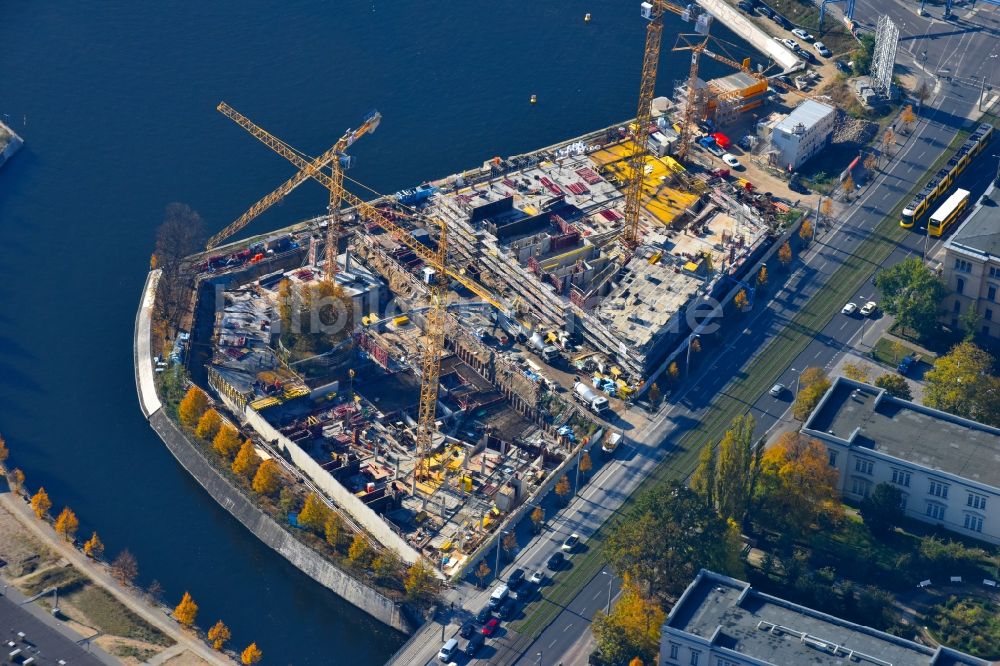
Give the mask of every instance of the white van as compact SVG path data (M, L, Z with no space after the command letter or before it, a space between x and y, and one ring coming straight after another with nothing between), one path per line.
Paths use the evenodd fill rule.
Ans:
M443 662L449 662L457 651L458 645L458 640L454 638L450 639L443 645L438 654L439 660Z
M489 601L489 605L492 610L496 608L509 596L509 588L507 584L499 584L492 592Z

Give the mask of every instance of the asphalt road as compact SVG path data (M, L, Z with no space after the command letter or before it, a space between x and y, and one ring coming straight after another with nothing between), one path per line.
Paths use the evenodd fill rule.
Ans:
M542 535L531 541L503 573L503 578L516 565L529 571L540 568L568 534L576 532L586 537L594 532L657 465L674 451L675 441L703 418L714 400L751 359L745 350L759 350L788 324L805 302L821 289L846 258L926 172L935 159L946 148L979 100L979 87L942 81L920 113L917 127L898 150L886 173L880 174L832 228L822 230L784 284L765 305L759 302L740 333L716 354L715 362L700 367L691 383L643 427L631 433L628 445L615 453L615 458L600 468L578 497L549 523ZM489 640L479 659L457 658L458 663L537 664L541 652L543 664L554 664L588 633L590 618L607 603L607 577L599 571L533 643L505 629ZM944 36L939 25L925 31L936 37L916 37L916 48L928 52L923 65L929 69L945 62L956 77L982 71L982 56L997 48L991 30L963 29ZM836 315L799 356L790 359L779 381L792 388L799 372L809 366L830 367L865 325L864 319ZM766 393L750 407L762 433L774 426L789 408L790 394L776 400ZM924 236L916 230L893 252L886 265L923 251ZM967 169L961 182L978 197L993 170L980 167ZM412 663L434 664L438 634L427 633L436 638L405 656ZM473 614L485 603L490 590L471 593L459 592L458 604ZM980 8L972 18L993 25L1000 16L1000 7ZM869 281L851 299L858 303L878 299ZM981 165L997 150L995 143L983 153ZM456 636L458 624L450 624L444 635ZM454 623L469 615L460 611L452 616ZM900 8L911 16L916 27L917 15Z

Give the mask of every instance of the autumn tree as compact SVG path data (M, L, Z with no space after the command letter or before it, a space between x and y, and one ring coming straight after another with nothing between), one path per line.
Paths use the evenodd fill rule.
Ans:
M536 534L541 531L545 518L544 508L536 505L530 516Z
M812 223L808 220L804 220L800 226L798 234L803 244L807 246L812 239L814 234Z
M746 290L747 289L741 288L735 296L733 302L735 308L739 311L746 311L749 305L749 301Z
M855 182L851 173L849 171L841 184L843 190L845 194L849 199L855 190Z
M183 274L182 265L184 258L202 248L204 237L204 224L200 215L186 204L174 202L167 205L162 222L157 231L153 264L164 273L157 284L157 315L162 321L175 322L187 306L185 297L190 287L190 279Z
M678 379L680 373L678 365L676 362L671 362L667 369L667 373L672 384Z
M96 560L100 560L104 552L104 545L95 530L90 538L84 543L83 550L84 554L89 557Z
M874 153L868 153L865 158L863 164L866 170L870 172L875 171L878 165L878 159Z
M173 612L173 616L178 622L184 626L189 627L194 624L198 610L198 606L186 590L180 602L175 608Z
M592 629L602 663L613 664L630 664L637 660L640 665L644 662L655 663L660 641L660 630L665 618L665 613L657 601L643 596L635 583L627 579L623 584L621 596L610 614L606 615L603 610L597 612L592 625Z
M880 271L876 277L875 284L883 296L882 308L896 318L896 322L905 329L911 330L921 339L926 339L936 331L938 315L943 300L947 292L946 287L919 257L911 257Z
M66 506L56 519L54 527L55 531L63 537L66 541L70 542L74 541L76 532L79 527L79 522L74 512Z
M711 507L715 507L716 461L714 447L711 443L707 443L702 447L699 457L699 463L691 478L691 488L705 499L706 503Z
M158 604L162 602L164 591L162 584L157 579L153 579L147 587L146 589L146 593L153 604Z
M215 409L209 408L200 418L195 429L195 434L200 438L207 441L212 441L218 433L222 424L221 417Z
M228 627L220 619L207 631L207 638L211 643L214 650L221 651L225 643L231 639L231 633Z
M892 150L895 146L896 137L893 128L889 126L886 130L883 136L882 143L883 149L887 156L891 154Z
M489 577L492 572L492 570L484 559L480 563L476 570L475 574L479 582L479 586L482 587L485 585L485 580Z
M727 550L732 547L726 522L694 491L676 482L652 488L639 496L629 517L616 525L606 541L606 554L609 561L622 576L626 575L638 585L643 594L659 601L675 598L682 592L701 568L736 574L741 572L730 571Z
M271 496L279 489L281 480L278 463L272 459L268 459L259 466L252 482L252 489L256 492L262 495Z
M907 105L903 110L900 117L901 121L908 127L913 125L916 121L916 117L913 110L912 105Z
M262 651L257 646L255 642L247 646L241 654L241 664L244 666L251 666L260 662L262 658Z
M364 535L359 532L355 534L348 551L348 558L353 563L362 566L366 566L372 558L373 553L370 545Z
M830 466L826 449L817 441L794 432L786 432L763 455L761 460L754 518L762 527L789 534L800 534L822 518L832 521L839 519L842 513L837 486L839 473L835 467Z
M334 511L329 511L324 524L324 535L327 543L336 549L340 549L344 543L346 535L342 518Z
M232 471L238 476L245 478L251 478L255 475L257 468L261 463L261 459L256 452L251 441L249 439L244 442L232 464Z
M20 495L24 487L25 475L21 469L16 468L11 472L9 480L12 491L15 495Z
M767 286L768 278L767 266L761 266L756 279L758 286L763 287Z
M903 500L902 491L896 486L885 483L878 483L870 495L862 500L859 511L866 525L874 536L884 536L893 530L896 526L901 524L904 516L902 506Z
M798 393L793 404L793 417L803 422L809 415L831 384L822 368L810 367L804 370L800 376Z
M398 580L402 567L402 563L400 559L391 548L386 548L375 557L372 563L372 570L375 580L381 583L385 583Z
M793 256L789 241L785 241L779 249L778 254L779 260L783 266L787 268L791 263Z
M419 559L408 568L404 586L408 601L420 604L425 604L436 597L440 589L440 582L429 565L423 559Z
M579 466L579 472L585 476L590 472L593 467L592 461L588 451L583 451L580 457Z
M821 202L820 207L820 211L823 217L823 219L828 221L832 215L833 208L833 204L831 198L824 198Z
M300 526L315 532L323 531L326 523L327 516L330 510L320 497L314 493L310 492L306 497L303 507L298 515L298 522Z
M558 481L555 486L554 491L560 499L560 501L565 502L566 498L570 491L570 484L567 476L563 475Z
M994 398L1000 381L992 375L994 357L971 342L962 342L954 347L949 353L936 359L932 369L925 374L924 405L992 425L1000 424L1000 415L997 411Z
M754 458L753 435L756 420L748 413L734 419L719 444L719 450L715 473L716 483L715 496L719 514L724 519L732 519L741 525L750 506L750 495Z
M220 455L229 460L233 458L240 448L242 443L238 431L228 424L224 424L218 430L214 437L212 445L214 450Z
M868 382L869 376L870 366L860 363L845 363L842 369L842 374L846 377L855 381L866 383Z
M519 546L516 533L515 531L511 530L504 535L501 541L504 552L507 557L511 557L517 550Z
M178 416L182 424L188 427L195 427L208 408L208 396L199 387L192 385L188 390L181 402L178 408Z
M894 397L906 400L912 400L912 394L908 383L904 378L895 373L885 373L874 380L874 386L885 389L888 393Z
M4 465L9 456L9 450L6 444L5 440L1 434L0 437L0 470L5 469Z
M131 585L137 577L139 572L136 558L128 549L124 549L115 559L112 563L111 568L111 573L118 581L124 585Z
M639 657L635 657L630 661L628 666L644 666L643 662Z
M38 491L31 497L31 506L37 518L43 520L47 518L52 505L52 503L44 487L40 487Z

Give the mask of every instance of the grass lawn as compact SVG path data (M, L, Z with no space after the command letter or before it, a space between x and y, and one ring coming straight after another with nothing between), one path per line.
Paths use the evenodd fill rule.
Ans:
M86 615L85 623L111 635L134 639L155 645L170 646L174 644L173 640L159 631L123 605L102 588L89 584L65 597L68 601Z
M872 355L876 361L885 365L895 368L903 357L912 353L920 353L915 349L905 343L890 339L886 337L881 337L875 345L872 351Z

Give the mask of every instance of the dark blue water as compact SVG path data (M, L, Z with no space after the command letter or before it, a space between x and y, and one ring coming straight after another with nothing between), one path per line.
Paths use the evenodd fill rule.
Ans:
M33 489L44 483L57 507L74 507L85 531L99 530L111 555L127 546L138 556L143 584L158 578L173 601L188 589L200 605L199 625L225 619L240 647L256 639L269 663L312 664L379 663L404 640L316 585L248 534L186 475L142 419L135 394L131 355L133 320L156 229L166 203L182 200L201 212L211 229L220 228L292 174L290 166L213 109L222 99L305 152L320 153L374 107L385 115L381 128L354 146L359 165L350 175L384 192L474 166L493 156L523 152L614 123L634 113L644 29L637 2L576 0L415 3L349 1L129 2L4 4L0 14L0 110L28 144L0 173L0 428ZM253 225L256 232L323 212L326 199L319 186L309 183ZM674 37L667 30L660 93L686 74L688 55L668 53ZM713 63L704 64L707 75L724 73ZM719 25L713 33L733 40Z

